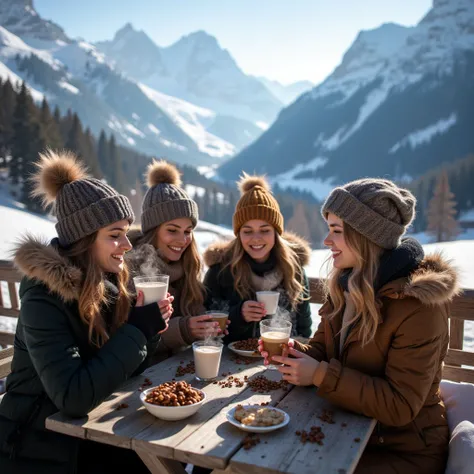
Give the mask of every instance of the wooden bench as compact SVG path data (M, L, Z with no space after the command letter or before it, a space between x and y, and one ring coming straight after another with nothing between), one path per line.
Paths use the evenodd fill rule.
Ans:
M467 382L474 383L474 352L463 350L464 332L465 321L474 321L474 290L465 290L463 294L452 301L449 324L450 330L450 343L443 371L443 378L458 382ZM12 262L0 260L0 283L6 282L11 304L8 308L4 306L2 295L0 291L0 315L15 318L19 317L19 302L15 284L20 282L21 274L13 267ZM12 347L0 351L0 379L9 374L12 357ZM322 304L324 299L321 279L311 278L311 303ZM0 330L0 346L13 345L14 334Z

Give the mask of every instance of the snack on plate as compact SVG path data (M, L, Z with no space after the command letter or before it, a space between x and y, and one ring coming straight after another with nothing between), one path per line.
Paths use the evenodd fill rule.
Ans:
M249 339L240 341L236 341L233 346L235 349L245 351L253 351L257 353L258 353L258 338L251 338Z
M180 406L191 405L199 402L204 398L200 391L195 389L188 383L184 381L179 382L166 382L156 387L148 392L145 399L146 402L156 405L165 406Z
M234 418L241 423L250 426L258 426L262 427L267 426L274 426L280 424L284 421L284 414L272 408L261 408L255 407L245 408L241 405L238 405L235 410L234 414Z

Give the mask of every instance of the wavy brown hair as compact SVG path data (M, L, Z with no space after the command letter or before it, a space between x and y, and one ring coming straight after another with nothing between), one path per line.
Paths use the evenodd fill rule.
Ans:
M131 297L127 288L129 273L125 262L124 268L117 276L118 297L115 306L115 311L110 326L110 331L107 330L107 324L103 315L104 308L112 303L107 296L104 280L104 273L93 259L91 248L97 237L98 232L83 238L66 249L60 248L60 253L67 258L82 271L82 283L78 303L79 313L83 322L88 325L88 336L91 343L99 347L105 344L114 332L127 321L131 303Z
M181 297L179 303L179 307L181 315L186 316L193 316L201 314L204 309L204 296L205 290L202 281L202 261L197 246L194 235L194 231L192 231L192 239L190 244L183 253L181 257L185 271L182 283ZM152 245L156 250L158 247L158 231L159 227L155 227L144 234L135 242L137 247L143 244L147 244Z
M299 303L308 298L303 283L303 270L301 266L296 252L292 243L284 239L275 231L275 244L272 250L275 254L277 262L277 268L283 273L283 285L294 310ZM246 252L243 247L240 238L238 237L231 242L227 251L227 263L223 266L222 271L229 266L234 282L234 286L239 295L243 299L249 299L254 297L255 290L251 284L251 268L248 262L244 258Z
M375 335L380 318L379 303L376 299L374 284L379 268L379 264L383 249L375 244L343 222L343 229L345 242L355 254L356 264L352 270L348 282L348 288L355 307L355 315L350 321L346 322L345 327L357 322L358 330L363 346L373 340ZM333 308L329 315L330 319L343 311L345 303L344 291L340 283L340 278L345 269L339 269L332 267L325 285L326 298L330 298Z

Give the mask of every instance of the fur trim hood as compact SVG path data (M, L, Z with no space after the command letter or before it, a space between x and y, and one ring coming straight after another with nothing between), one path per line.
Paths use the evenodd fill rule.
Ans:
M212 244L205 250L203 257L205 264L209 267L226 262L230 259L230 250L233 240L224 242L220 241ZM291 232L284 232L281 237L296 253L300 264L303 267L309 263L311 254L311 248L308 242L303 238Z
M431 255L426 256L415 271L407 278L399 279L387 284L380 290L379 295L397 299L400 298L412 297L418 299L422 304L434 306L447 303L460 293L458 273L455 267L440 253L436 253Z
M56 247L52 244L27 236L19 243L14 251L14 264L23 275L30 279L35 280L47 286L51 292L58 294L65 302L71 302L79 298L82 281L82 271L76 267L66 258L60 255Z

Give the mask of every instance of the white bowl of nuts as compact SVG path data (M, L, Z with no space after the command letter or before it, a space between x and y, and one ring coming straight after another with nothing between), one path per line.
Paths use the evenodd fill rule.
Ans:
M140 397L142 403L149 412L156 417L165 420L179 420L187 418L197 412L203 404L206 399L205 393L198 389L194 388L188 383L184 381L176 382L173 381L164 383L141 392Z

